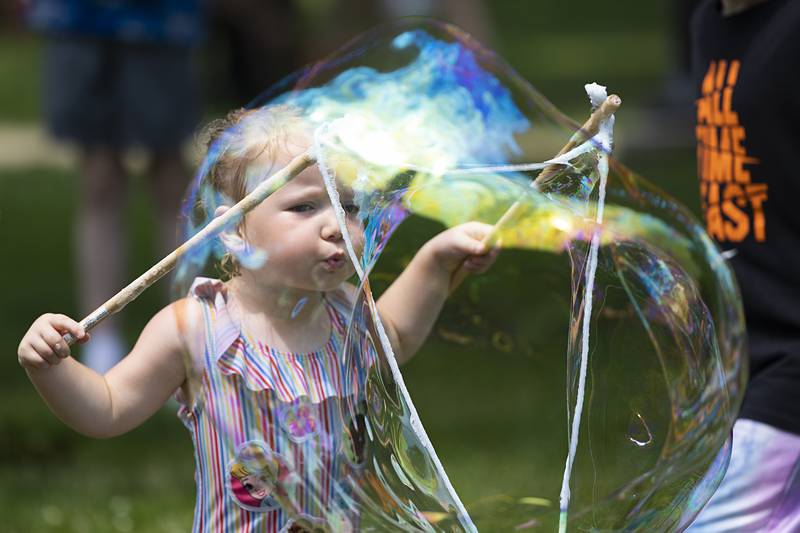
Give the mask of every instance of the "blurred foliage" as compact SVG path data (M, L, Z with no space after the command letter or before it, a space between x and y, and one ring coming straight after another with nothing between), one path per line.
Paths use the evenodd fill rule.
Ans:
M11 121L15 122L36 120L39 116L39 99L41 43L35 36L27 34L0 34L0 121L5 122Z

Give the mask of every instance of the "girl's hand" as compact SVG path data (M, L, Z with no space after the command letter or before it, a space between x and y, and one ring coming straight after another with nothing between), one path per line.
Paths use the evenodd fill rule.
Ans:
M483 239L491 232L493 226L478 222L468 222L449 229L439 234L424 245L429 251L439 266L451 275L463 263L464 269L471 273L482 273L488 270L496 260L500 250L498 246L489 248L482 243Z
M64 334L71 333L81 344L89 340L89 336L77 322L67 316L58 314L45 314L35 320L23 338L18 348L18 360L21 366L27 369L46 369L59 364L61 360L71 355L70 347L63 339Z

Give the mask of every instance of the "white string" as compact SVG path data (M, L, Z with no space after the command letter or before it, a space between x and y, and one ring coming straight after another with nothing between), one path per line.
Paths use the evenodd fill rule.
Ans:
M350 234L346 226L346 214L342 206L336 186L335 181L328 168L323 155L323 150L320 141L324 124L315 130L314 139L314 148L317 164L320 170L327 191L335 213L349 255L360 280L364 280L364 273L361 267L359 259L355 251Z
M600 241L600 233L595 231L590 242L589 263L585 278L584 298L585 302L582 318L581 349L581 360L579 374L578 389L569 438L569 449L566 461L559 501L560 505L559 522L559 533L566 532L569 505L571 496L570 481L579 439L580 424L585 397L586 377L588 365L590 330L593 302L593 293L596 275L597 259ZM596 221L598 225L602 224L608 169L608 153L611 148L611 143L614 120L612 115L601 124L598 136L604 149L600 151L598 163L598 171L600 175L600 185ZM587 91L593 104L604 101L606 95L604 87L586 85Z
M370 294L369 302L371 315L375 321L381 345L383 349L393 377L409 411L409 421L413 432L428 453L433 463L435 469L447 492L455 504L460 522L468 532L477 533L477 529L472 521L446 473L424 428L406 387L389 340ZM345 214L340 202L334 179L325 163L321 139L324 132L324 125L318 128L314 136L314 148L317 162L330 198L337 213L337 219L349 253L362 285L366 276L360 266L360 261L352 245L352 240L345 222Z

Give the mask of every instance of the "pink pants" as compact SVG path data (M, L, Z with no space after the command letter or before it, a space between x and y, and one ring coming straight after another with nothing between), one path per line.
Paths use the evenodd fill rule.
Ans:
M800 435L786 432L756 421L741 419L734 425L731 461L720 486L693 523L685 530L690 533L755 532L800 532Z

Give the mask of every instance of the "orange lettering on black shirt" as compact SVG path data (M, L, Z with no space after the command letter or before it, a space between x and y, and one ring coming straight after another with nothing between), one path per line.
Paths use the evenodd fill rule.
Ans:
M702 96L697 100L697 125L695 131L697 142L697 162L700 181L701 204L705 214L706 228L709 235L721 242L740 242L750 235L757 241L762 242L766 240L764 205L768 198L767 184L752 182L752 172L758 164L758 160L747 153L745 128L739 123L739 117L733 106L733 96L741 65L739 60L711 61L701 87Z

